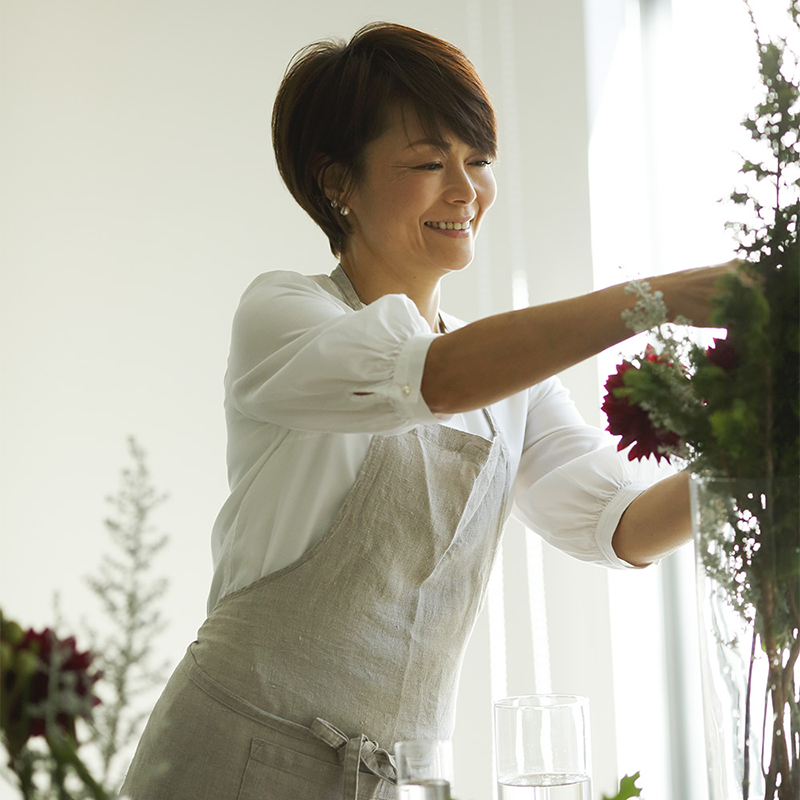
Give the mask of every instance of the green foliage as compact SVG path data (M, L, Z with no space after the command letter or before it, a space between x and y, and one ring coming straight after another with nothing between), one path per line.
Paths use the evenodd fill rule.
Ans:
M739 273L722 279L713 322L729 331L725 347L732 357L723 365L711 353L691 343L689 337L652 314L658 359L642 357L624 375L624 387L616 394L647 410L655 430L676 433L681 442L674 450L697 472L740 478L800 475L800 249L797 242L800 204L800 60L784 38L767 41L757 35L762 94L753 113L743 123L752 140L753 152L743 158L737 188L731 193L732 207L741 209L746 219L731 223L744 263ZM790 8L791 24L797 25L797 9ZM638 304L647 309L647 296Z
M636 787L635 783L639 778L639 771L631 776L627 775L621 779L620 784L619 792L611 798L604 794L602 800L629 800L629 798L637 797L641 797L641 789Z
M727 339L706 350L692 343L687 335L653 317L655 348L639 358L622 375L622 385L613 395L647 412L653 432L645 432L652 441L666 442L696 473L715 477L697 489L701 507L698 549L706 573L752 633L753 655L757 646L766 653L769 672L765 713L768 763L757 767L763 769L767 798L795 799L800 785L800 697L794 668L800 657L800 311L800 248L797 243L800 212L800 56L783 37L768 40L759 34L755 19L762 93L754 111L743 123L751 138L752 151L743 158L736 187L729 197L742 218L730 223L743 263L740 271L722 280L712 322L728 331ZM790 6L789 18L798 39L800 4ZM747 777L743 778L742 797L748 797ZM753 678L752 655L748 692Z
M800 586L800 493L796 476L800 475L800 249L798 245L798 218L800 210L800 60L784 39L758 42L762 95L754 113L744 121L756 151L742 162L739 187L730 195L734 205L748 209L750 221L733 225L744 262L740 272L722 279L713 321L728 331L727 340L706 351L672 326L659 325L655 332L657 358L645 353L624 375L619 395L647 410L655 430L674 433L681 440L675 449L697 473L735 479L760 479L769 485L770 507L764 509L761 489L739 493L730 507L719 510L733 534L725 534L707 556L706 568L726 586L731 603L746 617L755 619L770 586L779 578L774 569L780 565L781 596L796 597ZM790 625L792 611L771 598L768 625ZM797 26L797 11L793 9L791 19Z

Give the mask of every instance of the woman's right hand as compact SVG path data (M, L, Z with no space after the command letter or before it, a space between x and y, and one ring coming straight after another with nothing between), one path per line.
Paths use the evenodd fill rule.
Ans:
M735 274L745 262L735 259L722 264L680 271L648 279L652 289L662 291L670 320L681 318L688 320L696 327L712 327L711 316L714 307L713 299L719 290L719 278L729 274Z

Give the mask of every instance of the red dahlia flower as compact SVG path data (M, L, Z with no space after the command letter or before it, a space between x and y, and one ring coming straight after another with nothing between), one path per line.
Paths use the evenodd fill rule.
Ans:
M662 458L668 460L668 451L680 444L680 438L675 432L655 429L647 410L632 402L626 396L617 396L616 391L625 386L623 376L628 370L637 368L631 363L624 360L618 367L616 373L610 376L605 384L606 394L602 407L608 419L607 430L611 433L622 437L617 448L620 452L633 444L627 458L632 461L654 455L658 463ZM654 362L660 360L653 349L648 346L645 356L648 361Z
M705 353L708 361L712 365L717 366L728 372L736 368L739 362L739 355L727 339L714 338L713 345L706 349Z
M65 734L74 737L76 719L81 718L90 719L92 708L101 702L93 693L94 684L102 675L96 671L91 671L92 655L87 651L78 651L74 637L59 639L49 628L39 632L30 629L12 644L14 653L9 653L10 662L3 676L3 695L11 700L3 721L17 746L21 746L28 738L47 734L47 720L52 719Z

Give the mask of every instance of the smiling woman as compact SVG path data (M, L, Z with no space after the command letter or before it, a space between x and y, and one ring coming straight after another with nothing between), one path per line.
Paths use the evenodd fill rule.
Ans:
M651 485L655 470L630 463L601 432L584 423L555 374L628 336L620 315L633 303L624 286L464 323L440 310L440 281L471 263L478 231L497 194L491 165L496 149L494 112L479 78L462 52L438 38L404 26L380 23L361 29L349 43L322 42L302 51L285 74L273 111L273 139L279 170L294 197L323 230L339 263L330 275L305 276L283 270L258 276L246 291L235 315L225 388L230 493L211 535L215 566L206 620L151 716L123 789L133 800L189 797L395 798L393 744L401 739L447 739L453 733L456 691L464 650L480 609L505 522L511 512L576 559L618 568L647 564L687 539L685 483L681 475ZM728 265L654 278L671 313L707 323L714 283Z

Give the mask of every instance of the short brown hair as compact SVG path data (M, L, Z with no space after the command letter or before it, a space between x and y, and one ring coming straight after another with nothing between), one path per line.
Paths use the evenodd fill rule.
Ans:
M456 47L431 35L402 25L380 22L363 26L348 43L340 40L324 40L298 51L285 73L274 104L272 122L273 145L280 174L293 196L327 235L333 254L340 255L350 230L346 220L332 208L322 189L325 171L334 164L343 169L348 187L361 176L363 148L383 132L389 105L407 102L417 113L428 135L441 140L443 130L450 131L472 147L493 156L497 148L496 118L487 92L469 59Z

